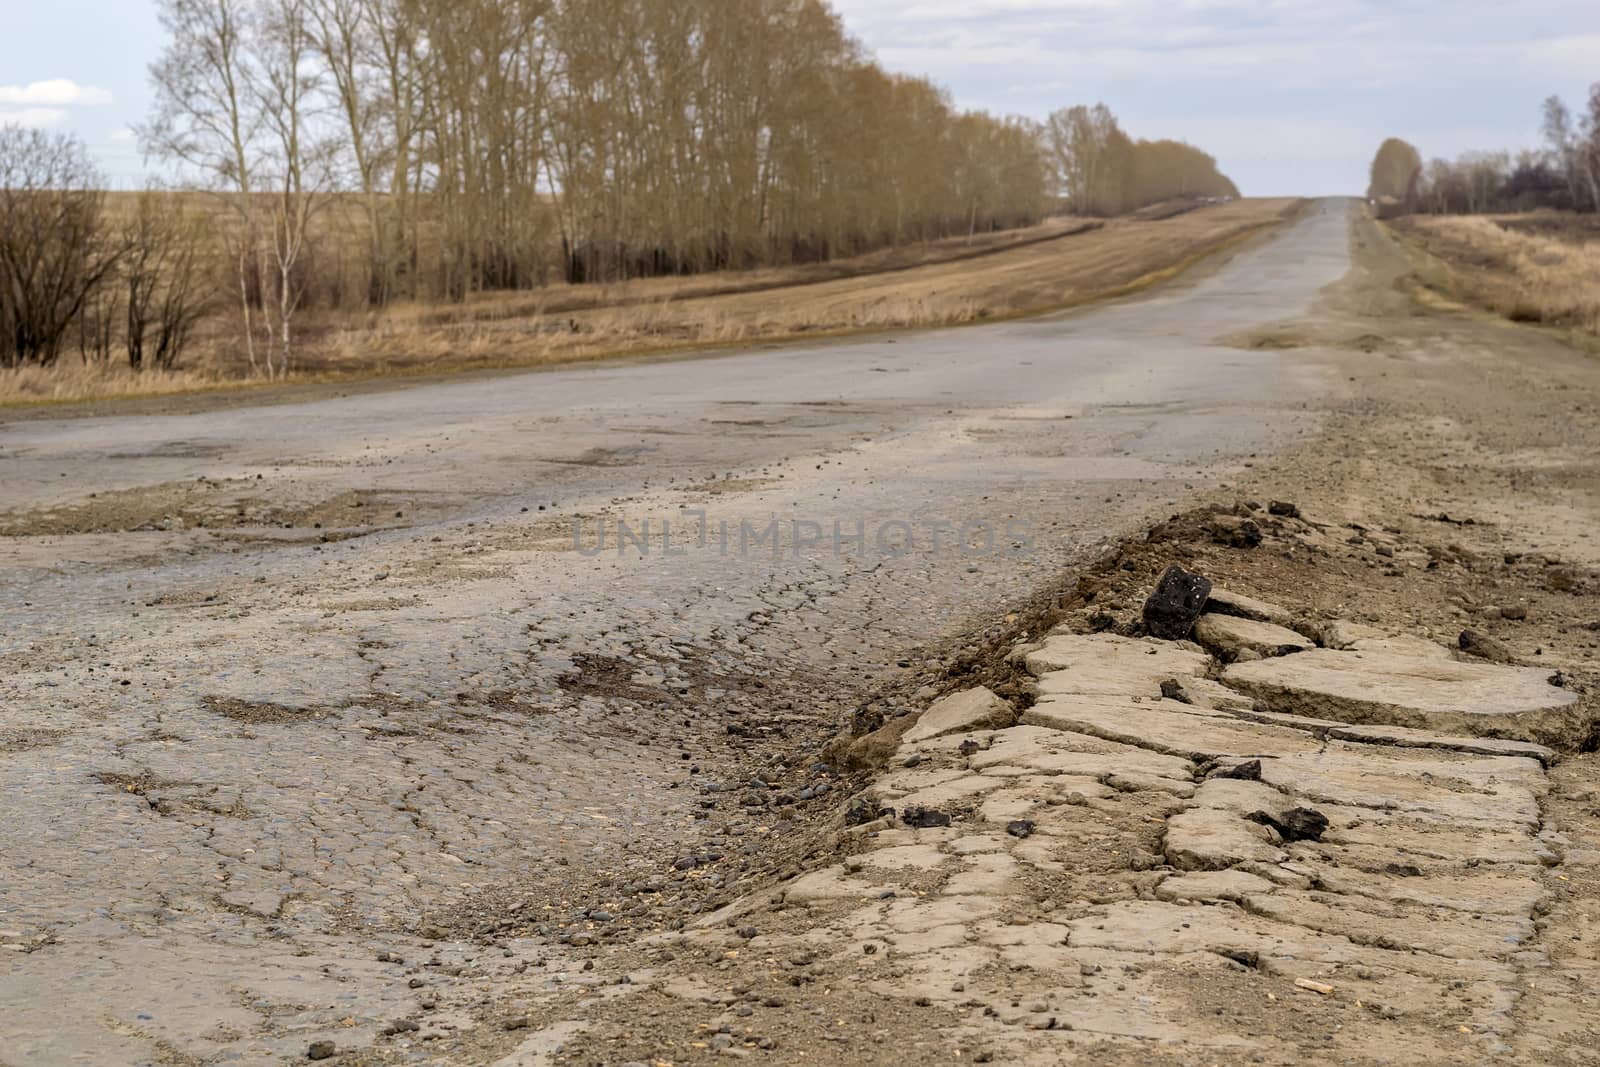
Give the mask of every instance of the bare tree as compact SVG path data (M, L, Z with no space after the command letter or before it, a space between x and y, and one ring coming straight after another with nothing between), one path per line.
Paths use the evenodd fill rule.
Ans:
M23 363L53 364L59 356L64 338L95 290L115 266L123 251L104 228L102 181L81 142L69 135L0 126L0 366L14 366Z
M309 22L309 0L268 0L256 42L260 78L256 90L256 101L268 147L262 158L263 187L272 189L266 201L271 273L268 327L279 357L276 366L270 350L264 367L268 376L287 374L293 358L293 322L305 295L306 285L300 266L307 249L312 218L323 205L331 183L331 145L318 139L315 122L321 87L319 70L311 64L313 44Z
M1085 214L1115 214L1127 208L1122 181L1126 176L1131 143L1108 108L1103 103L1091 107L1077 106L1054 112L1047 121L1047 137L1063 196L1074 211Z
M1559 96L1553 95L1544 100L1542 130L1548 156L1552 165L1561 173L1566 184L1570 200L1574 205L1580 201L1580 185L1579 146L1578 139L1574 131L1571 113Z
M348 158L342 176L359 191L366 225L367 261L366 299L371 306L383 306L390 299L393 279L391 233L387 220L389 199L383 187L386 158L394 152L395 126L384 121L397 113L382 91L384 74L390 60L388 40L377 20L389 16L394 9L375 6L372 0L311 0L309 12L316 47L331 82L343 128L343 153Z
M1581 133L1577 140L1574 162L1588 197L1587 202L1590 211L1600 211L1600 82L1590 87L1587 112L1582 122Z
M253 373L257 368L252 310L260 295L254 291L264 271L255 183L261 121L254 106L256 72L251 59L251 39L256 29L250 0L158 0L158 16L169 37L165 51L150 71L156 99L151 119L137 131L144 149L155 156L193 168L205 185L221 193L237 218L233 254L246 354Z
M126 227L124 242L127 252L119 271L123 291L124 343L130 368L141 371L146 365L170 370L180 357L196 324L208 309L211 291L205 276L207 243L203 220L178 197L153 188L140 193Z

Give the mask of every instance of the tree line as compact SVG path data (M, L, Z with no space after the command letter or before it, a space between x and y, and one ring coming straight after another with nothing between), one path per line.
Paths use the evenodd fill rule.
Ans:
M1542 106L1542 147L1513 154L1505 151L1471 151L1451 160L1435 158L1425 164L1418 149L1397 137L1386 140L1372 162L1368 195L1387 213L1467 214L1555 209L1587 213L1600 212L1600 82L1591 87L1585 109L1576 115L1558 95L1549 97Z
M1035 224L1054 210L1109 216L1169 198L1237 196L1210 156L1184 143L1129 139L1104 105L1063 109L1044 123L961 110L930 80L885 72L856 44L824 0L156 0L167 43L151 70L156 104L138 134L144 151L205 196L149 193L113 212L82 146L69 137L7 130L0 243L0 364L51 363L75 342L87 360L125 349L130 365L172 365L204 313L232 306L250 369L273 376L288 370L308 311L377 309L396 301L461 301L478 292L811 262L912 242Z
M1132 140L1122 129L1111 111L1102 103L1093 107L1075 106L1051 114L1042 130L1044 147L1057 180L1057 186L1069 209L1080 214L1107 216L1121 214L1166 200L1194 198L1237 198L1240 190L1218 170L1215 158L1197 148L1175 140Z
M158 104L141 140L153 155L185 166L212 188L232 194L242 313L260 307L265 331L286 354L294 309L310 299L305 258L313 218L339 189L360 205L360 284L342 286L338 298L379 307L395 299L458 300L474 292L817 260L891 244L1036 222L1046 210L1047 179L1026 123L956 110L943 92L924 79L890 75L870 61L820 0L159 0L169 43L152 72Z

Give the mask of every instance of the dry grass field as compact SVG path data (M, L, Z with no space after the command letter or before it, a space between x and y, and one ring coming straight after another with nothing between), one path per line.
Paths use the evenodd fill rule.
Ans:
M333 381L492 367L527 366L889 329L959 325L1060 309L1133 291L1174 274L1197 259L1294 214L1303 202L1291 199L1252 199L1202 207L1173 215L1155 212L1096 223L1061 218L1030 229L913 245L826 264L582 286L556 285L533 291L485 294L459 304L395 305L376 313L320 313L303 317L293 379ZM69 355L57 366L0 372L0 404L60 402L120 395L151 395L251 386L235 320L225 310L206 325L203 341L177 372L132 374L120 365L82 365Z
M1600 218L1543 212L1519 216L1416 216L1390 224L1438 262L1420 272L1425 285L1443 295L1491 311L1515 321L1554 327L1591 342L1600 339Z

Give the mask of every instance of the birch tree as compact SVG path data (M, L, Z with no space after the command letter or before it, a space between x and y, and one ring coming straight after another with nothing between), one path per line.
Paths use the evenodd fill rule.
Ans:
M265 369L268 376L287 374L293 357L294 322L307 288L300 267L307 248L313 218L324 204L332 179L332 144L319 138L317 121L322 87L321 70L312 65L313 41L309 17L309 0L267 0L256 41L259 73L255 97L268 148L263 157L264 184L270 182L267 210L271 280L268 304L268 330L278 357L275 366L272 349L267 352Z
M169 38L164 51L150 71L155 98L151 119L136 132L145 151L159 158L188 167L204 186L220 194L237 219L232 244L244 344L252 373L257 369L252 308L259 295L255 290L264 270L254 181L261 122L254 106L255 77L249 40L255 29L249 0L158 0L157 15Z
M385 54L377 36L372 5L364 0L312 0L308 12L316 51L327 74L341 121L343 166L339 185L359 191L366 231L366 299L370 306L382 307L391 297L392 269L382 170L386 154L391 151L383 122L385 99L382 93Z

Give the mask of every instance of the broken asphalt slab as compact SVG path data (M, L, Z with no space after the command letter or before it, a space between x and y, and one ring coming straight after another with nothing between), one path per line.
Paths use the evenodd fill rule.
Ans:
M1405 727L1443 733L1534 742L1559 748L1577 748L1587 737L1591 721L1576 694L1552 684L1553 671L1379 651L1343 651L1316 649L1285 659L1267 659L1230 666L1222 673L1223 682L1254 697L1265 709L1347 723Z
M798 949L852 969L872 994L913 1005L944 1005L995 1062L1040 1062L1132 1041L1236 1060L1269 1053L1272 1035L1207 1007L1224 987L1240 997L1282 980L1288 992L1361 1012L1362 1024L1329 1028L1329 1059L1438 1061L1495 1055L1529 971L1543 965L1534 926L1546 898L1542 872L1562 862L1559 841L1543 828L1541 807L1555 750L1530 741L1488 739L1466 725L1492 705L1515 720L1543 714L1582 719L1573 699L1537 673L1380 651L1331 653L1313 648L1222 670L1227 685L1251 694L1250 672L1275 667L1292 714L1215 700L1217 662L1190 645L1152 639L1056 632L1021 654L1038 697L1016 725L994 693L979 688L941 700L902 741L894 768L873 782L873 802L941 816L857 827L862 852L739 907L782 910L789 933L763 939L759 950L780 959ZM1328 697L1304 698L1323 675L1300 670L1332 654L1379 672L1333 672L1373 705L1393 678L1389 703L1416 711L1401 723L1320 717ZM731 921L714 914L677 938L720 945ZM1194 691L1206 704L1171 698ZM1416 726L1418 716L1449 731Z

